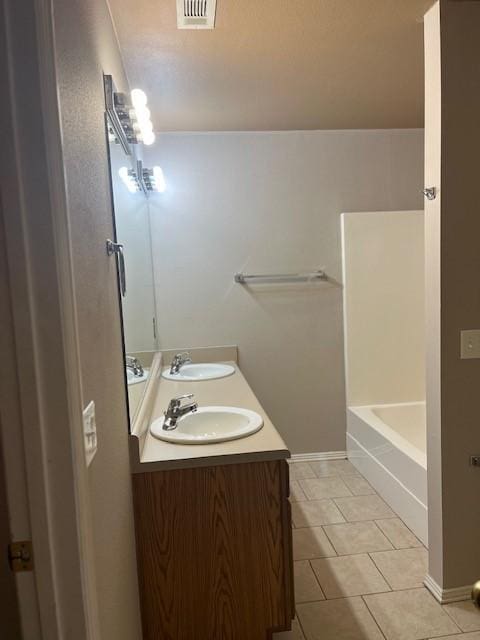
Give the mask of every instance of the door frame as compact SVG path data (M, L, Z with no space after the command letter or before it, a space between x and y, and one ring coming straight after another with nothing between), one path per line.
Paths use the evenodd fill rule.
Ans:
M96 596L95 566L91 530L88 478L83 443L82 388L67 195L63 164L61 121L57 89L53 8L49 0L4 0L0 16L0 30L5 55L0 56L0 80L4 98L0 107L4 145L0 162L7 265L5 277L10 293L8 304L2 305L1 322L11 312L11 342L14 346L8 379L10 396L15 399L2 415L2 435L6 465L7 502L12 533L18 530L23 517L23 537L27 521L34 557L34 572L14 574L21 607L20 615L24 640L45 639L100 640ZM18 486L23 481L25 489L22 500L18 496ZM4 340L0 345L0 359L6 354Z

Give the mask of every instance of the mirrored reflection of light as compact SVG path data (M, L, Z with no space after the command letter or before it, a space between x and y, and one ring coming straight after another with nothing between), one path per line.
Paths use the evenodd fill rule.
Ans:
M161 193L165 192L166 188L166 184L164 174L162 168L158 166L153 166L153 175L155 183L155 187L157 191Z
M120 177L127 188L131 193L137 192L138 188L135 178L129 174L129 171L127 167L121 167L118 172Z

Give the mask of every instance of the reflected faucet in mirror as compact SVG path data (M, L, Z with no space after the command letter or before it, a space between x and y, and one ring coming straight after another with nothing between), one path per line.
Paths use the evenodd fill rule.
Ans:
M126 356L126 365L127 369L131 370L136 377L140 377L144 375L144 370L139 360L135 357L130 356Z
M181 368L185 364L189 364L193 362L188 352L182 352L184 353L179 353L175 355L172 361L170 369L170 374L173 375L178 374Z

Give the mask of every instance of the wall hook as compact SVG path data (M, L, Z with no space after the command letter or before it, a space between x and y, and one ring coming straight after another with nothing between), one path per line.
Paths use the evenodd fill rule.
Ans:
M421 191L427 199L427 200L431 201L435 199L437 194L437 190L436 187L428 187L430 188L425 188Z

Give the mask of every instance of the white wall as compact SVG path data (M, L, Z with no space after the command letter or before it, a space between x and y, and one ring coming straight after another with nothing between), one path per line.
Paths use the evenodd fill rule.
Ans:
M101 639L140 640L141 634L128 442L128 425L125 393L121 330L115 261L106 254L105 241L113 235L113 218L105 124L105 106L102 73L112 74L119 90L127 92L128 86L106 0L54 0L56 58L62 119L63 156L67 188L69 221L72 244L79 345L82 373L83 407L91 400L95 402L98 450L88 470L98 607Z
M147 151L147 165L161 164L167 181L167 191L150 199L159 336L161 348L171 348L232 343L238 344L240 365L257 395L293 452L345 450L345 403L342 316L342 290L340 285L296 285L246 288L233 283L234 272L276 272L323 267L338 284L341 278L340 215L342 211L413 209L422 207L423 166L423 130L394 131L339 131L190 134L165 134L158 136L155 146Z
M361 405L419 401L425 399L425 352L424 217L422 211L404 212L350 213L343 215L344 302L346 358L347 399L348 405Z
M478 70L480 51L480 3L442 0L428 12L425 22L427 99L426 104L426 146L425 165L426 185L438 187L438 198L425 204L427 261L427 435L429 518L429 574L441 589L465 588L462 594L468 598L469 586L480 577L480 556L478 545L480 526L480 470L469 464L470 456L480 451L479 407L480 359L460 359L460 331L480 328L479 247L480 225L478 195L478 150L480 146L480 81Z

